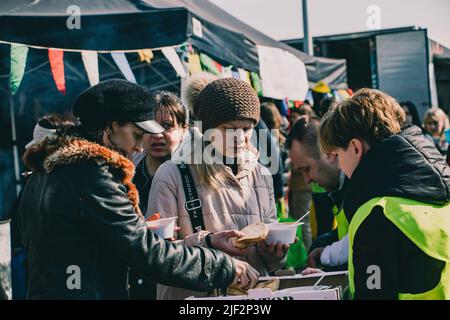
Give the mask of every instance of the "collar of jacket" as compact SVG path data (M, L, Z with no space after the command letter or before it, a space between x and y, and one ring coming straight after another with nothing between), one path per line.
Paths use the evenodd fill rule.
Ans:
M335 191L329 192L328 195L331 199L335 207L336 206L337 207L339 211L343 208L343 205L344 197L349 180L341 170L341 172L339 182L339 189Z
M232 179L236 180L236 182L252 173L256 167L258 163L259 154L258 150L249 143L249 148L243 154L241 158L237 158L238 160L238 171L235 177L230 167L224 164L223 165L224 169L230 177Z
M49 173L53 171L57 167L76 163L80 163L93 160L103 162L121 174L121 179L127 190L127 194L137 213L141 215L139 207L139 195L135 186L132 182L135 170L133 163L119 153L108 148L82 138L68 135L63 135L45 139L41 143L31 146L25 153L23 159L26 166L33 171L39 171Z
M371 147L355 170L345 189L344 202L344 213L351 219L360 206L371 199L377 197L390 196L406 198L426 203L441 204L450 201L450 169L442 156L432 143L423 136L421 129L415 126L410 126L405 128L398 134L389 137Z

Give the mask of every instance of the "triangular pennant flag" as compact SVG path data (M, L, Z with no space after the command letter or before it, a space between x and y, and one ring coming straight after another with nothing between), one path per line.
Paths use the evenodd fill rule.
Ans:
M216 68L221 75L222 73L223 66L219 63L215 61L214 60L214 65L215 63Z
M295 106L295 105L294 101L290 100L288 100L288 104L289 108L294 108Z
M111 52L111 55L114 61L126 79L131 82L137 83L136 79L132 71L124 52Z
M139 61L142 62L150 63L154 56L152 50L150 49L143 49L138 51Z
M195 53L191 53L188 57L189 71L191 76L192 75L198 73L202 71L201 66L200 59L199 55Z
M202 70L207 71L217 76L221 76L221 72L219 71L215 61L205 54L201 53L200 56L200 61L202 66Z
M307 99L309 103L312 107L314 104L314 98L311 90L308 90L307 94L305 98L305 102Z
M232 70L232 66L227 67L223 66L222 69L222 77L225 78L231 78L233 77Z
M99 83L99 77L98 60L98 56L97 52L93 51L81 51L82 59L88 78L90 85L92 86L98 83Z
M250 74L252 82L252 85L256 92L257 92L258 96L263 96L262 86L260 77L259 76L256 72L251 72Z
M11 94L14 95L17 91L19 87L23 77L25 71L27 55L28 51L28 47L20 45L11 44L10 57L11 62L10 63L10 86Z
M233 71L231 71L232 73L232 77L236 79L240 79L240 75L238 71L231 70Z
M303 101L294 101L294 107L297 109L299 109L303 103Z
M59 91L64 94L66 93L65 79L64 72L64 63L63 61L64 51L60 50L52 49L48 49L48 55L52 73L56 86L58 90Z
M241 68L238 68L239 76L240 74L240 79L246 82L251 85L250 75L249 72Z
M177 73L181 78L185 78L187 76L186 72L178 55L173 47L166 47L161 50L164 55L168 60Z
M336 90L332 90L332 95L336 101L336 102L340 102L344 100L340 93Z
M178 50L182 51L183 52L189 52L189 44L185 42L185 43L182 44L178 46Z
M282 115L287 116L288 116L289 112L289 108L288 99L286 98L282 100L281 101L281 106L280 110Z
M184 67L185 65L185 69L187 68L189 72L189 53L184 51L185 52L182 52L181 60L183 65Z
M350 98L350 94L345 90L343 89L341 89L337 91L342 97L344 100Z

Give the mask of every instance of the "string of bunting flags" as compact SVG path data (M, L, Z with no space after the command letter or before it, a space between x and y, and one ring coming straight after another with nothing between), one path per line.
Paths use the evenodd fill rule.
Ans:
M51 71L57 90L63 94L66 92L66 87L64 69L64 51L75 52L80 52L82 60L90 85L94 85L98 83L100 78L98 64L98 53L107 53L103 51L83 51L48 48L29 46L21 44L10 43L10 67L9 84L12 96L17 92L19 88L25 73L27 58L30 48L43 50L44 49L48 51L48 58ZM175 47L167 47L158 49L143 49L135 51L116 51L108 52L112 59L126 79L136 83L136 79L125 54L127 52L134 52L138 54L140 62L150 63L153 57L153 50L160 50L169 61L180 76L185 78L186 74L176 52Z
M56 87L63 95L66 91L66 85L64 71L64 51L79 52L86 72L90 86L97 84L100 78L98 63L98 53L109 53L112 59L125 78L130 81L136 83L136 79L125 54L131 52L137 53L139 61L143 63L150 63L154 57L154 51L160 50L164 56L170 63L179 76L183 78L196 73L204 71L209 72L220 77L232 77L245 81L251 85L259 96L264 96L263 85L260 75L256 72L250 71L231 65L225 66L216 61L205 53L194 50L191 44L185 43L177 46L154 49L143 49L131 51L113 51L109 52L101 51L73 50L59 49L30 46L20 44L10 43L11 48L10 53L10 91L13 96L19 88L25 73L27 57L30 48L37 49L46 49L48 53L49 64ZM348 98L351 93L346 90L331 90L324 82L319 82L316 87L309 90L304 100L313 103L312 91L328 95L332 95L338 100L342 100ZM287 113L289 108L299 108L304 101L290 100L286 96L284 104L286 109L283 113ZM182 53L180 58L178 53Z
M179 46L159 48L160 49L144 49L133 51L117 51L109 52L113 61L126 79L136 83L136 79L125 54L127 52L133 52L138 54L139 61L143 63L150 63L154 56L154 50L160 50L165 57L170 63L181 78L185 78L188 74L191 75L202 71L206 71L222 77L233 77L244 80L253 86L260 96L262 95L261 79L256 72L250 72L241 68L235 68L232 66L223 66L204 53L195 52L191 45L184 44ZM64 95L66 91L66 86L64 72L64 52L68 51L72 52L77 50L67 50L50 48L36 47L11 43L10 58L10 89L12 96L17 92L24 77L29 49L44 49L48 50L48 56L51 72L57 89ZM81 57L90 86L99 83L98 53L104 53L106 52L89 51L80 51ZM177 51L181 51L187 58L184 62L179 58Z

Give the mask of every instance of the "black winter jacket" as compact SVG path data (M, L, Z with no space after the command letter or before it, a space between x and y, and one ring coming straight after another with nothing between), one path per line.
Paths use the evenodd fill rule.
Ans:
M371 147L354 172L346 188L344 200L344 210L349 222L360 206L373 198L387 196L400 197L432 204L443 204L450 201L450 169L437 149L423 135L421 129L415 126L408 126L400 134L391 136ZM375 207L357 230L354 238L353 255L355 290L355 299L397 299L399 293L422 293L433 289L438 283L445 263L428 256L398 229L385 215L381 207ZM368 277L372 275L367 270L370 265L377 265L381 273L381 289L369 289L367 285Z
M24 162L35 172L29 177L20 201L16 217L22 241L27 251L28 287L28 299L128 299L128 271L131 267L145 277L163 284L200 291L206 291L220 287L227 287L234 279L234 266L231 258L222 252L198 247L190 248L163 240L148 230L138 208L138 193L131 181L134 171L132 163L116 152L86 140L69 136L63 136L42 142L25 153Z

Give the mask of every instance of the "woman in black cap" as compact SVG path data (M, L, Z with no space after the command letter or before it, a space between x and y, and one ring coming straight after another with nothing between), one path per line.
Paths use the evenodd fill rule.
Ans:
M27 297L33 299L128 299L128 271L130 267L139 271L146 279L197 290L208 290L233 284L242 288L255 286L258 274L250 265L230 257L222 252L203 248L189 248L163 240L148 230L139 208L138 192L132 181L135 166L124 156L130 156L133 151L141 150L143 133L161 133L164 129L154 121L150 95L144 87L124 80L108 80L88 89L79 96L74 105L74 114L78 117L82 125L70 128L66 134L48 138L28 148L24 156L24 162L33 172L28 179L18 206L17 220L22 242L27 250L28 288ZM211 246L223 250L228 238L239 233L229 232L211 238Z

